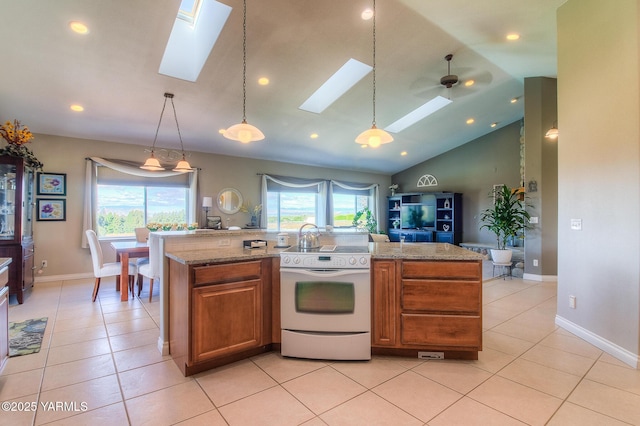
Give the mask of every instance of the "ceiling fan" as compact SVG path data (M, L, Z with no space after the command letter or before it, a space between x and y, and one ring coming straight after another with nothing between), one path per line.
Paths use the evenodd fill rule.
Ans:
M413 84L413 88L417 89L416 96L424 98L432 98L438 95L444 96L451 100L452 98L457 98L471 94L486 86L491 82L492 78L491 74L487 72L474 73L471 68L461 68L457 71L460 75L451 73L451 62L454 55L450 53L444 57L447 63L447 75L443 76L439 79L439 84L435 84L435 81L425 78L420 78Z

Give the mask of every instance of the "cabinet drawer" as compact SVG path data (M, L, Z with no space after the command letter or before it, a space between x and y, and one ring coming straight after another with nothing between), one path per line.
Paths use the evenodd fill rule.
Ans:
M256 279L260 279L262 272L262 261L253 261L251 262L245 262L229 264L214 265L194 267L194 278L193 282L195 286L206 284L226 283Z
M402 322L401 329L401 335L402 343L408 345L427 345L445 347L459 347L470 348L481 350L481 318L478 316L454 316L422 315L404 314L400 317Z
M481 280L481 262L449 261L404 261L402 267L402 278L441 278L464 279L468 279Z
M443 313L460 313L479 314L481 297L480 292L480 283L471 281L423 280L402 280L401 306L403 310L416 310Z

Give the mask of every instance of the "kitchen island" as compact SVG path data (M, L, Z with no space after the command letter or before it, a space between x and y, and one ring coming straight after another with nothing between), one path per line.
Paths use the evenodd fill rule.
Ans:
M185 376L280 347L279 285L280 249L274 247L276 242L268 241L267 247L248 249L237 246L195 249L186 246L166 250L168 323L169 352ZM361 245L368 245L372 260L372 352L413 357L476 359L478 351L482 349L482 255L445 243L368 243L364 239Z

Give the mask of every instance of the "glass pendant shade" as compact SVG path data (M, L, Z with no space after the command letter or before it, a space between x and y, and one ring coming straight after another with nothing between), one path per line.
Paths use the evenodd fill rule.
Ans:
M193 172L193 168L190 165L185 159L183 156L183 159L179 161L174 169L172 169L173 171L180 172Z
M166 170L161 166L159 162L155 157L153 152L151 152L151 156L146 160L143 166L140 166L141 169L152 171L157 171Z
M378 129L374 124L371 128L361 133L355 140L356 143L363 145L367 145L372 148L376 148L383 144L389 143L393 141L393 137L387 132L381 129Z
M549 139L557 139L559 135L559 131L558 130L555 126L551 128L546 132L545 137Z
M239 141L242 143L248 143L261 140L265 138L265 135L256 127L247 123L244 119L242 123L234 125L228 128L224 133L224 137L231 140Z

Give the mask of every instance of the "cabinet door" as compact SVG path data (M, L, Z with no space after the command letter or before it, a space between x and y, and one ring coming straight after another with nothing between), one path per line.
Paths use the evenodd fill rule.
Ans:
M262 306L261 299L262 289L261 280L250 280L241 282L206 286L195 288L192 292L192 362L199 362L260 346L261 342L262 322Z
M33 287L34 282L35 278L34 255L34 244L30 244L23 247L22 277L22 289L25 290Z
M8 287L5 287L5 284L0 282L0 372L2 372L5 364L9 357L9 348L8 325L8 316L9 294ZM6 272L6 268L4 268L4 272Z
M372 277L373 283L372 290L372 344L380 346L394 346L396 343L397 314L396 309L396 261L375 261L373 264L373 272Z

